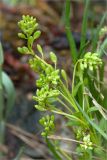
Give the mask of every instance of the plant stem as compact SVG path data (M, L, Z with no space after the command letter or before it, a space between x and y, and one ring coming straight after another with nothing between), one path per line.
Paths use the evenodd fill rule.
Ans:
M66 109L72 114L73 113L71 109L61 100L58 98L58 101L64 106L65 106Z

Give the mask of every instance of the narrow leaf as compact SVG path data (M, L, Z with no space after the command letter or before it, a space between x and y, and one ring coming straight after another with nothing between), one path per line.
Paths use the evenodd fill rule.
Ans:
M66 29L66 33L68 40L70 48L70 52L71 56L72 59L74 64L76 63L77 57L77 51L76 44L73 37L71 30L70 17L70 11L71 1L70 0L66 0L65 13L65 26L66 24L65 29Z
M11 80L8 75L4 72L2 72L2 79L3 85L7 96L6 99L7 97L6 102L6 113L5 118L7 118L11 113L11 111L14 105L15 99L15 89L13 84Z
M92 121L82 108L77 102L75 99L75 102L78 108L81 112L88 122L95 130L99 132L99 135L100 133L103 137L103 138L107 140L107 134L96 124Z
M96 31L93 37L92 46L92 52L95 52L96 50L98 41L99 35L100 30L103 24L106 19L107 15L107 13L105 13L102 18L100 23L96 30Z
M84 46L85 46L86 40L87 27L88 17L89 8L90 0L86 0L85 2L86 2L85 6L83 19L82 26L81 36L80 47L80 53L78 54L82 54L81 51L82 51Z
M3 50L1 42L0 43L0 65L2 65L4 61Z

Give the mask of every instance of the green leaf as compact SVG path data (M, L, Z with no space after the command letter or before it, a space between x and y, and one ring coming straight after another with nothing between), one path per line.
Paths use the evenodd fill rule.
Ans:
M77 102L75 99L75 102L78 108L86 119L89 124L101 135L103 136L103 138L107 140L107 134L98 126L100 125L95 124L86 113L82 108Z
M2 120L0 122L0 144L4 144L5 136L5 122L6 121ZM1 152L0 151L0 153L1 153Z
M103 24L106 19L107 15L107 13L105 13L102 18L100 23L96 30L97 31L94 33L97 33L93 35L92 48L92 52L95 52L96 50L98 41L99 35L100 30Z
M92 112L98 111L98 107L97 109L94 105L94 107L89 108L87 112L89 113Z
M22 33L18 33L18 37L25 39L26 39L26 36Z
M3 50L1 42L0 43L0 65L2 65L4 61Z
M79 89L79 88L83 83L81 80L73 89L72 95L75 97Z
M40 31L36 31L33 36L34 40L40 37L41 33Z
M65 23L66 27L65 25L66 33L68 40L70 48L70 52L71 56L72 59L74 64L76 63L77 59L77 51L76 44L73 37L71 30L70 14L71 10L70 12L71 7L70 9L71 3L71 1L70 0L66 0L65 13Z
M102 130L106 131L107 134L107 122L103 117L100 121L99 127L100 126Z
M100 46L97 52L98 52L100 57L102 57L104 54L107 55L107 37Z
M14 105L15 101L15 89L13 84L11 80L8 75L4 72L2 72L2 81L6 94L6 113L5 118L7 118L11 113L11 111Z
M86 1L84 12L83 16L84 14L83 18L82 27L81 35L80 48L80 52L79 50L80 53L78 54L82 54L81 50L82 52L83 50L84 45L85 47L86 39L87 28L88 16L89 8L90 0L86 0L85 3Z
M52 62L56 64L57 62L57 58L55 54L56 53L50 52L50 57Z

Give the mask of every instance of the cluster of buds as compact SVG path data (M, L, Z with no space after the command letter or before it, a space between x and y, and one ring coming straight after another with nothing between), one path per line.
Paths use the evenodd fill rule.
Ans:
M23 54L33 54L32 50L32 46L35 39L39 38L39 37L41 33L39 30L35 31L37 29L38 23L36 22L36 18L32 18L34 17L28 15L26 16L23 15L22 17L22 21L21 19L18 23L19 28L21 29L22 33L18 33L18 36L23 39L26 39L28 42L28 46L26 47L27 46L22 47L18 47L18 51Z
M18 36L22 38L25 38L27 41L28 46L20 47L18 47L19 52L26 54L33 54L34 56L33 58L29 60L30 67L35 71L39 73L39 78L36 82L36 84L39 89L37 89L36 96L33 96L33 99L39 104L35 105L36 108L42 111L47 110L49 106L55 99L59 94L59 92L57 88L60 77L59 75L59 71L60 70L56 69L57 59L56 55L52 52L50 52L50 58L53 63L54 63L55 67L54 69L50 64L48 64L46 63L43 58L44 56L43 50L41 46L38 43L37 45L37 49L40 54L41 54L42 58L41 58L34 54L32 47L34 40L38 38L39 37L41 32L39 31L34 31L37 29L38 23L36 23L36 19L27 15L28 16L22 16L22 20L18 23L19 26L22 31L22 33L19 33Z
M37 103L37 105L35 105L36 108L41 111L45 111L51 109L50 107L53 107L53 102L56 101L57 97L59 94L58 86L60 78L58 69L56 69L57 59L56 55L52 52L50 52L50 58L52 62L53 62L55 67L53 67L49 64L44 61L44 55L42 47L38 44L37 43L37 48L38 52L42 55L41 56L40 58L37 54L36 56L34 52L32 49L33 46L32 46L35 39L39 38L41 32L37 30L38 22L37 24L36 19L28 15L26 16L22 16L22 21L21 19L18 23L18 25L22 32L18 34L19 37L27 40L27 46L19 47L18 48L19 53L28 54L32 55L33 58L30 58L29 62L30 66L35 72L39 73L39 78L36 82L36 84L38 88L35 96L33 96L33 98ZM43 136L47 136L54 127L54 122L53 124L54 118L53 114L52 116L48 116L44 117L40 120L41 125L45 128L43 133L42 131L42 134Z
M36 108L41 111L44 111L49 109L52 102L55 101L56 98L54 97L57 97L59 95L59 91L56 89L52 89L48 87L50 86L47 85L41 88L42 89L37 89L36 96L33 96L33 99L37 102L39 103L36 105L35 104L35 108Z
M53 70L55 69L49 67L45 69L47 70L43 71L46 73L40 75L40 77L37 81L36 83L38 87L42 87L47 84L49 84L53 87L55 87L58 83L59 77L60 79L59 73L59 69Z
M55 128L54 121L55 117L54 119L54 115L49 116L48 114L46 117L42 117L39 121L42 126L44 127L44 131L40 134L45 137L46 137L53 132Z
M80 66L81 70L87 69L87 68L91 71L95 70L93 69L98 69L98 66L99 68L102 64L102 60L100 59L98 54L97 53L93 53L90 52L86 53L84 57L80 63Z
M90 134L89 134L83 137L83 144L80 145L82 148L86 150L87 149L92 150L93 149L91 140L90 139Z
M36 18L32 18L34 17L28 15L26 16L23 15L22 18L22 20L18 22L18 25L22 31L27 37L31 36L33 32L34 32L38 25L38 23L36 23ZM20 36L20 33L19 34Z

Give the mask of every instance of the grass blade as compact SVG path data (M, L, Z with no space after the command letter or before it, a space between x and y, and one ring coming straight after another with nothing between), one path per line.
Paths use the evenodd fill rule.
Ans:
M20 160L25 148L23 147L21 147L18 154L17 154L16 158L12 159L15 160Z
M92 48L92 52L95 52L96 50L98 41L99 35L100 30L106 18L107 15L107 11L103 16L99 25L96 30L94 37L93 35Z
M66 0L65 13L65 23L66 33L68 40L70 48L71 57L73 61L74 65L76 63L77 57L77 51L75 42L70 28L71 28L70 19L70 7L71 3L70 5L70 0Z
M2 65L4 61L3 50L1 42L0 43L0 68L1 66Z
M101 58L104 54L107 55L106 51L107 49L107 38L106 38L99 48L97 52L98 52L98 53Z
M107 135L98 125L94 123L84 111L85 110L82 110L81 106L78 104L76 100L75 101L75 102L77 106L83 115L89 123L95 130L99 132L99 135L100 133L103 137L103 138L107 140Z
M86 0L86 2L84 12L82 24L81 38L80 45L80 49L79 54L80 58L82 56L80 54L84 55L80 52L83 52L83 47L85 46L86 40L87 29L88 15L89 8L90 2L90 0Z
M6 92L7 97L6 106L6 113L5 117L6 119L9 115L11 111L15 101L15 89L13 84L11 80L8 75L4 72L2 72L2 82Z

